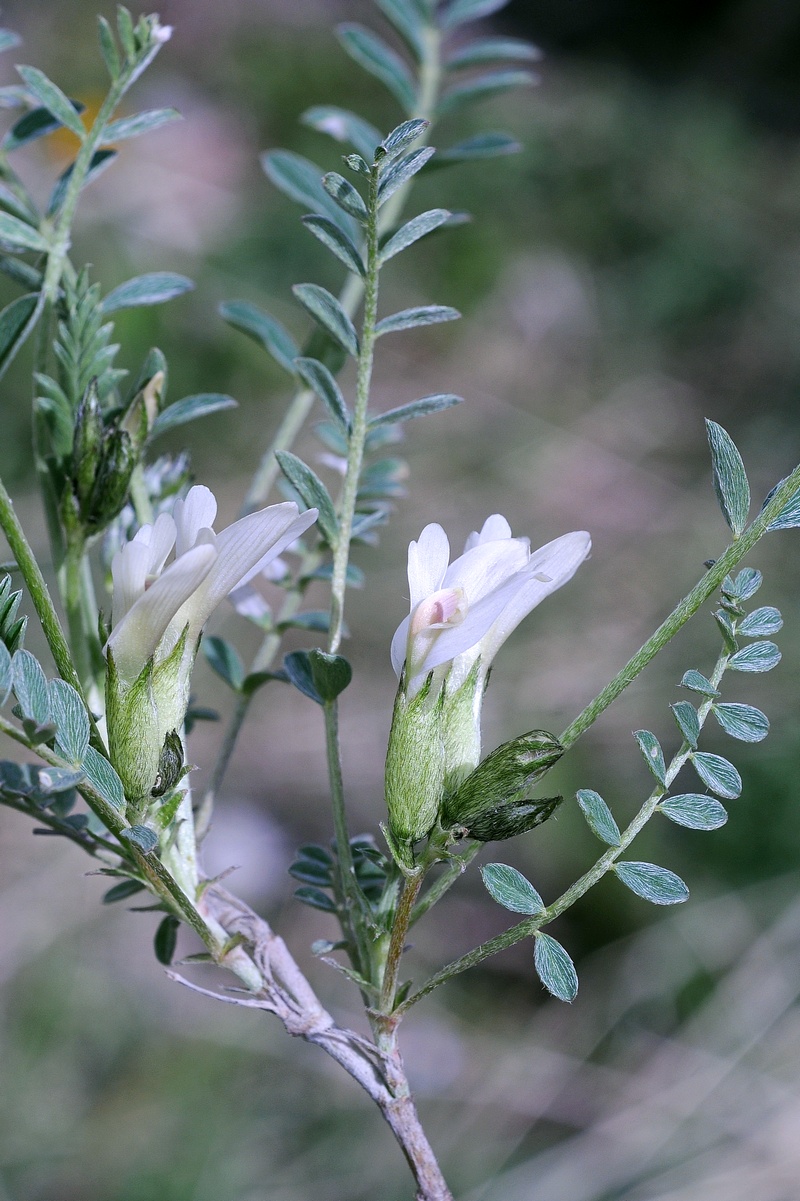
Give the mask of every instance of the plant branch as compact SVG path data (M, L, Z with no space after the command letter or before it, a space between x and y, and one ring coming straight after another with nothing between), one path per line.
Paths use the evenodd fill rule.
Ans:
M725 551L693 589L679 604L623 668L568 727L559 738L565 749L573 745L577 740L641 672L723 582L724 578L736 567L768 530L770 525L800 489L800 465L777 488L772 498L759 515Z

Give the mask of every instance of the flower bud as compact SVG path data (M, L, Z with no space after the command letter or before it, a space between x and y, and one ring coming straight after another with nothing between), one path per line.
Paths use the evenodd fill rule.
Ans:
M480 813L466 829L468 836L478 841L484 842L505 840L527 832L539 826L551 816L563 801L562 795L557 797L515 802L498 806Z
M166 735L162 749L155 782L151 791L151 796L158 798L170 792L179 782L183 775L183 746L181 738L176 729L172 729Z
M138 460L138 456L127 432L123 430L115 430L106 436L99 465L90 498L81 511L89 530L99 530L105 528L122 510L127 498L132 474Z
M475 821L480 815L517 801L556 763L563 753L563 749L555 737L546 731L535 730L502 745L488 755L452 795L446 798L443 808L444 823L457 824L472 830Z
M431 698L429 682L412 698L407 697L401 682L395 703L387 754L385 784L390 833L405 866L413 866L412 845L429 833L436 821L442 800L444 775L444 759L441 722L442 710L441 697Z
M96 380L92 380L77 410L73 439L72 466L74 489L82 514L89 503L95 484L102 453L103 433L103 422L99 403Z

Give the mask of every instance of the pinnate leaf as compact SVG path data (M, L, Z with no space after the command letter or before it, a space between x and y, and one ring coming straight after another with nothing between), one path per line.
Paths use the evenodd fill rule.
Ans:
M363 278L366 276L366 269L361 255L349 237L342 231L338 225L326 217L315 214L302 217L303 224L353 273Z
M340 142L349 142L367 162L372 163L375 150L381 139L380 131L361 117L347 110L333 106L313 106L304 113L301 118L302 123L330 136Z
M154 272L135 277L116 287L101 302L102 313L106 314L122 309L163 303L183 294L194 287L193 281L184 276L170 272Z
M714 686L706 677L696 670L687 670L682 678L679 685L707 697L715 697L719 695L718 691Z
M440 20L444 29L453 29L461 24L488 17L506 6L509 0L452 0L445 9Z
M485 887L496 902L513 912L531 915L542 912L544 908L543 900L536 889L517 869L503 863L492 863L481 867L481 873Z
M573 962L564 947L552 937L538 931L535 936L534 963L537 974L542 983L549 992L558 999L567 1002L574 1001L578 991L578 978Z
M340 429L345 434L349 433L351 417L336 379L324 364L312 358L300 357L294 361L295 370L300 377L325 405Z
M401 106L410 114L416 105L416 92L413 76L403 59L380 38L369 30L357 24L346 24L338 27L337 34L341 44L352 59L386 86Z
M50 719L50 699L47 681L43 670L35 657L28 651L23 649L15 652L12 661L12 670L14 691L23 716L43 727Z
M4 249L17 252L34 251L41 253L46 253L50 247L46 238L27 221L18 218L7 212L0 212L0 246Z
M292 290L297 300L339 346L353 357L357 357L359 352L359 343L355 328L350 318L333 295L321 286L313 284L299 284L293 286Z
M700 726L697 711L689 701L682 701L671 705L674 718L686 742L692 747L696 747L700 731Z
M698 751L693 753L691 758L695 768L702 781L713 793L725 799L735 799L740 796L742 789L742 781L736 768L727 760L721 756L711 753Z
M620 832L617 824L607 804L597 792L587 789L580 789L576 794L579 805L589 827L599 839L609 845L616 846L620 845Z
M369 424L371 428L379 427L383 425L392 425L426 415L439 412L463 402L463 398L452 394L436 394L387 411L371 419Z
M384 244L380 253L380 262L384 263L429 233L446 223L452 214L447 209L433 209L425 212L411 219L397 230Z
M76 765L82 764L89 744L90 727L86 708L77 691L67 682L56 678L49 685L50 714L57 730L57 750L70 762Z
M127 117L121 118L110 123L105 129L101 144L107 145L152 131L175 120L181 119L181 114L173 108L165 108L146 111Z
M219 636L206 636L201 644L206 660L217 675L226 682L233 691L238 692L242 690L245 678L245 670L244 665L238 653L231 643Z
M720 802L713 798L703 794L681 794L664 800L658 808L674 823L693 830L709 831L718 829L728 821L728 814Z
M86 131L74 106L64 93L41 71L31 66L19 66L17 69L27 88L45 109L62 125L69 129L83 142Z
M643 899L659 905L669 905L683 902L688 899L689 891L684 882L674 873L655 864L644 862L625 861L614 864L613 869L619 878L630 890Z
M461 314L455 309L448 306L431 305L410 308L396 313L379 321L375 329L376 336L397 332L428 325L452 321L460 318Z
M663 751L657 738L650 731L638 730L634 734L642 754L651 772L663 786L666 781L666 769Z
M299 349L286 329L276 319L253 304L244 300L235 300L222 303L219 307L220 314L229 325L250 337L257 342L270 354L272 358L290 374L294 374L294 360L299 353Z
M322 177L322 185L327 195L333 200L337 207L361 223L365 223L368 215L365 203L360 193L350 182L341 175L335 172L329 172Z
M326 487L313 471L295 455L287 451L277 451L276 455L280 468L293 488L298 492L305 504L318 510L318 525L329 544L334 546L338 533L338 522L333 503Z
M756 641L738 651L728 660L728 667L734 670L753 673L766 672L772 669L779 663L782 656L777 646L772 641Z
M750 705L735 703L724 703L713 706L712 710L717 720L724 730L731 736L744 742L758 742L766 738L769 731L769 720L763 712Z
M378 188L378 205L382 206L398 189L422 169L435 153L434 148L427 146L412 150L393 160L382 173Z
M449 88L443 95L437 108L438 116L444 116L468 104L489 98L523 86L532 86L538 82L538 77L532 72L525 70L506 70L493 71Z
M160 413L153 424L149 438L154 439L186 423L214 413L238 407L236 400L226 394L208 393L185 397L168 406L164 411Z
M750 506L750 491L742 458L729 434L718 424L707 419L706 426L708 440L711 452L714 484L715 491L726 521L737 538L745 527Z
M743 618L738 626L738 633L746 637L761 637L776 633L782 628L783 624L782 616L777 608L770 606L765 606L754 610Z

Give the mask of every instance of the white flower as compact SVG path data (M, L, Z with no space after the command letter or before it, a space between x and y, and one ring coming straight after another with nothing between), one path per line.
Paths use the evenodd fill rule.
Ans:
M181 729L188 703L190 677L202 629L213 612L232 591L242 586L299 537L318 517L315 508L300 514L295 503L285 502L248 515L217 534L212 529L218 505L208 487L194 486L184 500L177 500L172 514L161 514L153 525L145 525L112 559L112 631L106 647L109 663L106 691L110 755L131 799L150 796L167 734ZM175 559L166 565L174 547Z
M315 508L301 514L293 502L284 502L247 515L216 535L212 527L218 506L210 489L195 485L184 500L177 500L172 515L162 513L153 525L144 525L112 560L113 597L112 602L113 631L107 643L121 679L132 681L155 655L158 661L168 656L187 627L187 646L195 644L208 618L229 593L248 582L300 536L317 519ZM165 564L174 546L176 559L166 568Z
M446 677L450 695L465 681L479 659L479 673L483 680L498 649L523 618L544 599L567 582L590 553L590 535L583 531L566 534L531 553L528 539L513 538L507 520L498 514L488 518L481 531L470 534L463 554L451 564L449 542L440 524L427 525L417 541L409 545L408 570L411 604L410 615L399 625L392 642L392 662L398 677L405 671L405 688L411 697L418 692L430 672L437 671L434 679Z

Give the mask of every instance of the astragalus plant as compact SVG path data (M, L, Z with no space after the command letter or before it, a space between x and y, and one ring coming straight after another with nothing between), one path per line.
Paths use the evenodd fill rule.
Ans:
M159 435L235 403L219 392L168 400L166 361L157 349L132 374L118 368L112 316L122 308L167 302L191 286L183 276L158 271L104 290L71 256L71 233L83 188L137 137L177 116L168 109L117 115L131 88L171 35L155 16L99 18L100 47L109 77L108 92L93 121L37 68L18 67L20 82L0 90L0 102L14 112L0 158L0 267L21 289L0 315L0 366L32 351L34 451L52 558L39 565L1 482L0 519L12 559L0 589L0 731L36 758L0 763L0 801L81 847L111 881L106 901L143 900L159 913L154 950L173 978L229 1002L274 1014L289 1032L327 1051L375 1101L408 1159L420 1201L440 1201L451 1196L416 1112L399 1045L401 1022L433 989L500 950L527 939L541 984L563 1002L575 999L579 983L571 957L546 928L608 872L646 901L667 906L688 899L687 885L664 866L631 858L632 842L656 813L691 830L716 830L742 789L735 766L699 745L709 715L733 738L757 743L769 732L766 715L743 701L721 699L728 673L766 672L781 658L771 637L783 624L776 608L751 606L762 576L742 562L765 533L800 524L800 467L779 483L753 518L745 468L731 437L715 422L707 422L714 487L733 539L640 650L560 735L536 727L494 749L482 744L481 711L497 651L536 607L564 585L576 588L592 543L586 531L569 532L536 549L500 515L473 514L478 529L453 556L444 527L432 520L408 549L408 615L402 565L396 565L398 630L385 657L399 678L385 755L385 806L374 814L374 834L352 837L338 734L338 697L357 684L343 650L348 585L362 582L351 547L376 542L400 495L404 466L395 455L404 423L454 406L461 398L437 392L387 411L372 394L373 364L385 338L458 318L453 307L430 303L387 314L378 295L383 271L399 272L404 249L465 219L456 209L414 210L414 180L435 165L501 160L517 146L506 133L486 132L438 149L437 121L489 96L532 83L533 47L471 26L502 8L505 0L376 0L382 34L352 23L337 30L344 51L389 90L400 108L388 132L344 108L315 106L302 116L305 123L343 144L342 172L328 172L290 151L268 152L263 163L270 180L304 210L303 225L342 266L339 296L310 281L292 289L309 329L303 346L269 314L241 299L222 304L222 318L261 345L288 374L293 392L278 430L264 430L264 455L236 522L215 531L217 504L209 488L193 480L187 456L157 456ZM203 867L202 842L253 696L267 685L275 706L291 687L307 697L309 741L324 726L331 799L330 841L301 847L291 869L298 900L338 922L338 937L315 941L311 951L350 979L363 1004L369 1036L344 1028L328 1013L280 935ZM546 774L700 607L712 597L720 640L715 659L687 670L661 738L644 729L634 735L653 782L635 817L621 830L604 799L588 785L569 798L539 794ZM530 835L562 805L577 805L605 849L562 895L545 902L532 882L508 864L489 861L481 869L486 889L516 919L506 931L461 955L412 988L408 930L443 901L484 845ZM232 715L205 794L193 792L185 736L199 715L189 690L199 648L230 689ZM74 134L81 147L40 211L16 171L27 144L62 127ZM231 643L203 631L225 600L261 633L260 649L248 666ZM315 428L338 483L333 492L291 448L310 416L322 412ZM24 645L28 620L39 621L53 660L42 664ZM180 977L173 966L179 926L189 926L200 947L187 946ZM265 576L283 591L280 607L267 608L258 584ZM329 600L323 610L307 607L308 589L323 584ZM288 631L308 637L309 649L281 653ZM473 517L469 479L464 479L462 506ZM218 972L201 987L194 966ZM346 389L337 378L347 364L355 383Z

